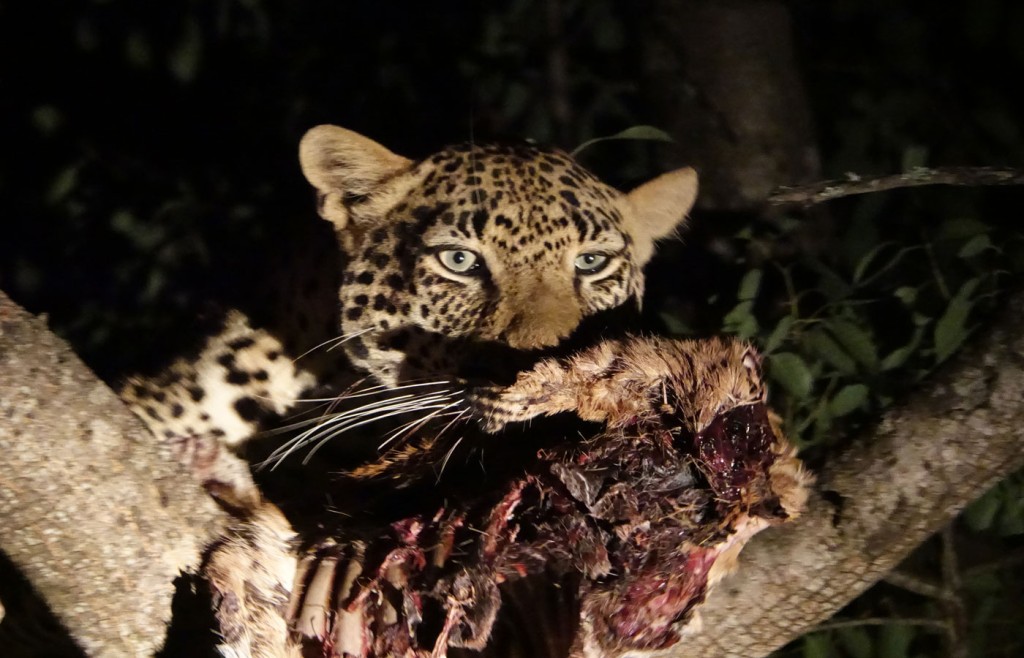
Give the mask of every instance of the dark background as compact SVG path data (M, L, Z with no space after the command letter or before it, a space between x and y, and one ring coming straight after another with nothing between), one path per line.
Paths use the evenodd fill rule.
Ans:
M1018 188L922 188L849 198L807 210L766 207L763 194L742 192L736 180L762 179L776 185L855 174L894 174L921 166L1020 166L1024 158L1024 6L1012 0L735 2L570 0L494 2L290 2L282 0L214 0L167 3L97 1L1 3L0 15L0 287L32 311L49 313L52 325L108 381L167 358L200 335L224 307L256 305L275 278L265 264L291 249L290 238L316 222L311 195L297 168L296 145L306 128L328 121L362 132L405 156L420 157L449 142L531 138L568 148L642 124L666 130L676 143L625 140L596 143L580 155L585 163L615 185L627 187L683 161L699 167L708 189L684 242L667 243L651 269L647 321L676 333L727 331L757 340L771 358L777 406L812 458L821 460L931 372L997 309L1024 267ZM1018 474L973 506L954 528L965 574L969 656L1012 656L1024 650L1021 565L1024 548L1024 480ZM882 584L842 613L844 618L893 620L824 630L785 649L785 655L899 658L954 653L940 632L895 620L943 616L937 602ZM920 549L904 568L937 579L938 541ZM749 155L746 125L768 124L759 152ZM772 37L751 50L732 30ZM717 23L716 5L731 11L729 22ZM747 167L762 156L770 163L752 174ZM743 72L736 61L766 68Z

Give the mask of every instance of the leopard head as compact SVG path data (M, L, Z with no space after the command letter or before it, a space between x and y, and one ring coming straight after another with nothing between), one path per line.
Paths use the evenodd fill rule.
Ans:
M345 350L352 363L388 386L457 371L466 353L459 345L483 340L526 351L556 345L589 316L629 303L639 305L644 286L643 267L652 256L655 242L680 228L696 196L697 178L688 167L662 175L626 194L607 186L563 152L529 145L458 145L416 162L400 156L364 136L335 126L323 125L310 130L299 145L302 172L318 193L320 215L334 225L345 263L338 299Z

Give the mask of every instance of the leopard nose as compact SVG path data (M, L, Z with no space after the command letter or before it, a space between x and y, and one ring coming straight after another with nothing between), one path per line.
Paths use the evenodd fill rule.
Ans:
M510 346L517 349L535 349L557 345L559 341L569 336L582 320L582 313L576 300L567 300L550 299L546 300L532 299L527 301L526 306L512 316L500 338Z

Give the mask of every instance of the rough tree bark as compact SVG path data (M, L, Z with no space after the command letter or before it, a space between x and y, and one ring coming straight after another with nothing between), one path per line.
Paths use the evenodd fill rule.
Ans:
M129 411L39 319L31 316L0 294L0 548L30 582L80 646L90 656L148 656L162 646L170 617L175 577L198 566L204 546L223 531L227 517ZM16 650L10 638L27 635L16 625L36 622L19 617L20 597L0 581L0 618L8 616L0 625L3 653ZM54 656L50 638L34 638Z
M172 579L183 569L193 566L203 544L221 529L222 518L188 476L149 438L126 410L43 326L0 296L0 451L0 500L4 515L0 545L36 586L82 646L93 655L128 655L149 653L162 642ZM830 615L889 571L899 560L997 480L1024 465L1024 338L1018 328L1024 321L1024 294L1018 294L986 336L952 362L910 401L887 414L875 432L834 459L820 475L820 491L806 516L793 525L758 536L743 553L740 571L717 589L703 609L704 631L688 637L669 656L762 656Z

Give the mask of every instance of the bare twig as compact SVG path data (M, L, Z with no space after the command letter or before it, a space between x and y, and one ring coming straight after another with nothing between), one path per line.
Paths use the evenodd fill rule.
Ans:
M845 179L826 181L802 186L781 188L766 199L770 205L795 205L808 206L848 196L911 187L938 185L969 186L1024 185L1024 170L1009 168L975 167L926 168L920 167L902 174L864 177L850 173Z
M823 631L854 627L900 625L919 626L932 629L938 632L946 632L947 626L943 621L929 618L909 618L905 619L882 617L875 618L832 620L821 624L812 630L817 631Z
M969 654L969 649L967 641L967 621L964 603L960 597L960 577L952 522L945 526L941 533L941 565L943 577L943 586L946 595L943 602L943 607L946 619L946 631L948 643L948 654L950 658L967 658Z
M949 592L941 586L927 581L900 571L893 571L884 578L885 582L907 591L940 601L946 600L949 596Z
M1024 550L1017 550L1009 553L995 560L976 565L962 572L962 579L968 579L982 574L1005 569L1019 565L1024 563Z

